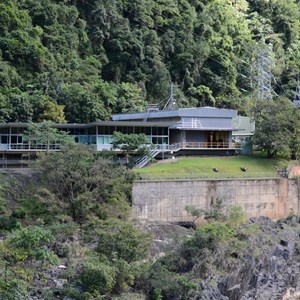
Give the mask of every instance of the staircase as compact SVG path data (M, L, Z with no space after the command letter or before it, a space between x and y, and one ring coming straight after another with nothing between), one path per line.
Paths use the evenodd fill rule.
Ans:
M149 154L145 155L137 160L135 166L135 168L141 168L143 167L150 162L150 160L158 155L161 151L158 147L157 145L155 148L151 150Z

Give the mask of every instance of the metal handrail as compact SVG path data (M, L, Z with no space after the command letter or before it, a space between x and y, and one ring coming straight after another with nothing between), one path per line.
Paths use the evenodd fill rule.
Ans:
M202 129L203 127L200 120L193 120L195 121L186 122L182 121L184 122L177 122L176 124L176 128L190 128L188 129L197 128Z
M44 151L51 150L60 150L60 144L48 144L50 145L44 144L32 144L28 143L30 144L10 144L10 150L46 150Z
M240 143L232 142L179 142L181 143L176 143L169 145L168 149L170 150L189 149L215 149L241 149L241 145Z

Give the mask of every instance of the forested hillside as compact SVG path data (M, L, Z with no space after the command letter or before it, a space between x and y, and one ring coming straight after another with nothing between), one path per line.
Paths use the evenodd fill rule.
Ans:
M174 81L177 105L184 106L214 105L220 107L240 108L244 111L253 94L257 53L267 45L272 45L274 82L272 86L278 95L290 98L295 87L300 65L300 9L300 0L142 0L136 1L122 0L0 0L0 122L23 121L85 122L109 119L111 113L124 112L144 109L148 102L163 104L169 92L170 83Z

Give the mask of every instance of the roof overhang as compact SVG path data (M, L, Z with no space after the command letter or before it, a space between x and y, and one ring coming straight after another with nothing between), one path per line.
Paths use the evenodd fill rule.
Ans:
M86 123L82 124L76 123L53 123L52 126L56 128L88 128L96 126L124 126L145 127L169 127L175 124L173 123L175 122L149 122L127 121L96 121L98 122ZM0 123L0 128L15 127L13 128L27 127L33 124L34 123L14 123L10 122L12 123Z
M193 117L222 118L232 118L237 116L237 111L235 110L215 108L213 107L198 107L196 108L182 108L175 110L167 110L149 111L139 112L120 114L113 114L112 119L116 121L122 121L129 120L142 119L146 118L148 119L163 118L186 117Z

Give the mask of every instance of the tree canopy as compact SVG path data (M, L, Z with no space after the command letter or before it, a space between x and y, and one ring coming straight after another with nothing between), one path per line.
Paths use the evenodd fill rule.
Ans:
M235 1L219 0L207 1L201 0L189 1L185 0L173 1L142 0L137 3L126 0L105 1L95 0L89 1L77 0L65 1L43 0L4 0L0 5L0 120L4 122L14 121L39 122L46 120L57 122L85 122L109 119L111 113L138 111L144 109L148 102L163 104L172 81L176 86L177 105L184 106L213 105L220 107L244 109L252 90L251 82L254 83L255 56L262 43L273 44L273 73L277 80L272 85L278 95L290 98L294 92L300 64L299 38L300 20L299 0L279 0L271 1L243 0Z

